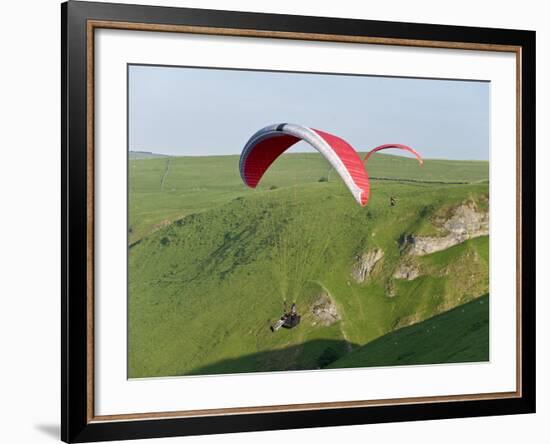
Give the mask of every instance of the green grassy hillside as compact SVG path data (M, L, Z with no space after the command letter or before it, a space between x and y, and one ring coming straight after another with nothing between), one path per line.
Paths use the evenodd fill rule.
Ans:
M480 362L489 360L489 298L487 294L479 298L422 322L395 331L379 338L346 355L328 366L330 368L343 368L381 366L468 362Z
M436 234L433 218L467 201L481 209L488 204L487 162L427 161L422 169L430 181L464 181L477 183L459 184L409 183L398 179L417 179L418 164L411 159L380 155L369 162L369 173L398 180L373 180L369 205L361 209L340 181L331 175L329 182L318 182L329 173L326 163L316 154L285 155L272 168L257 191L244 188L238 175L238 164L233 157L151 159L130 162L130 227L128 320L129 324L129 377L137 377L318 368L351 354L366 344L397 329L423 321L488 292L488 237L479 237L434 254L411 259L422 275L411 281L391 277L404 255L399 242L409 234ZM364 284L354 281L350 274L359 253L375 248L383 249L384 255ZM281 315L283 300L296 301L303 318L299 328L272 333L267 326ZM341 318L330 325L320 324L311 309L323 294L331 297ZM397 207L387 205L391 194L399 198Z
M163 157L152 159L129 160L129 232L130 243L135 242L150 233L182 217L222 205L237 197L268 190L272 187L282 187L316 182L321 178L327 178L332 182L339 180L322 157L315 153L295 153L284 155L274 163L265 176L257 190L251 190L243 186L238 170L239 156L177 157ZM371 177L451 182L474 182L488 179L488 162L474 161L455 161L426 159L423 167L419 167L415 159L376 153L368 162L368 172Z

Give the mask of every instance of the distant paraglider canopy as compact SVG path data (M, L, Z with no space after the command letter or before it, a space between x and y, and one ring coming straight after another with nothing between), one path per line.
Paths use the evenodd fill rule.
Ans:
M252 188L256 187L264 174L273 162L284 152L296 143L303 140L308 143L319 152L332 166L340 176L356 200L361 206L365 206L369 197L369 179L363 163L355 150L344 140L329 133L299 125L283 123L268 126L255 133L246 144L241 154L240 161L240 172L242 179L246 185Z
M402 144L385 144L377 147L368 152L364 159L365 164L373 153L387 149L399 149L407 151L413 154L417 159L420 165L423 165L423 160L420 154L416 151L410 147Z

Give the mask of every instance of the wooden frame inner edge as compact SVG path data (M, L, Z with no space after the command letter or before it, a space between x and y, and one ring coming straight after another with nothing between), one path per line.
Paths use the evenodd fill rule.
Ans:
M521 152L522 140L522 76L522 46L511 45L390 38L257 30L141 23L99 20L87 20L87 37L86 53L87 65L87 144L86 148L87 166L87 355L87 423L169 418L181 418L203 416L224 416L228 415L316 410L414 404L419 402L430 403L519 398L522 396L522 313L521 262L522 244L521 240L522 204L521 184L522 174ZM506 392L441 396L415 397L377 400L348 401L245 407L240 407L162 412L137 413L95 416L94 410L94 232L94 31L98 28L143 31L188 33L195 34L286 39L419 47L505 52L513 52L516 56L516 392Z

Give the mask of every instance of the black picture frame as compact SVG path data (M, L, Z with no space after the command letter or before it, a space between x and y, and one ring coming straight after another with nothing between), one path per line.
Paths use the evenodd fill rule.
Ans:
M62 215L62 310L61 439L66 442L82 442L300 428L528 413L535 412L535 103L535 31L529 31L406 23L177 8L70 1L61 5L62 103L62 157L61 161ZM101 421L90 415L90 373L93 369L88 358L90 340L93 330L88 297L90 281L89 220L90 162L87 149L90 142L87 80L90 75L87 46L89 20L250 30L275 32L440 42L443 47L454 42L489 45L511 45L519 48L521 63L518 73L521 77L520 104L521 131L519 145L520 165L519 202L521 209L520 255L518 265L521 272L520 340L521 392L519 396L494 399L478 399L331 408L308 410L238 413L227 415L217 415Z

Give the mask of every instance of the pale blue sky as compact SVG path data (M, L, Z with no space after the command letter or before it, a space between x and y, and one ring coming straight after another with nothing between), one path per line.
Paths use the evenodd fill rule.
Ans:
M273 123L295 123L323 130L343 138L360 152L385 143L402 143L417 149L426 158L435 158L489 160L490 83L484 82L292 73L146 66L131 65L129 69L129 150L140 150L175 155L211 155L238 154L250 136L259 129ZM297 150L308 149L302 144Z

